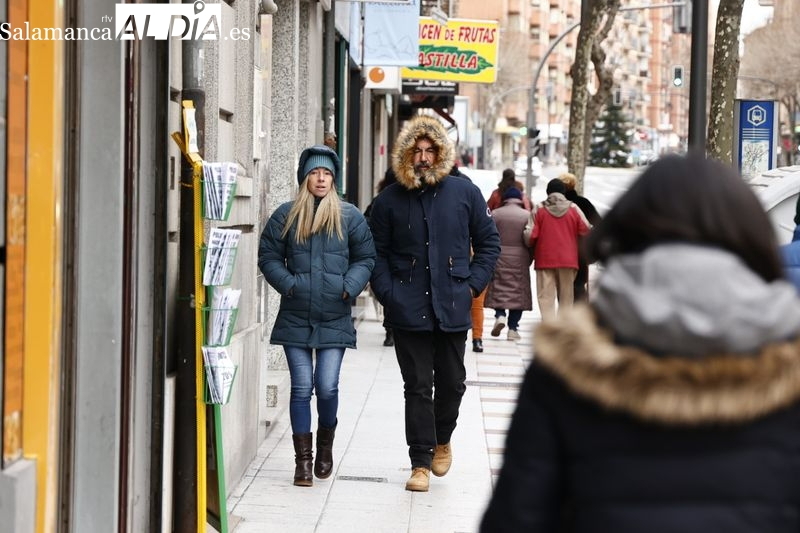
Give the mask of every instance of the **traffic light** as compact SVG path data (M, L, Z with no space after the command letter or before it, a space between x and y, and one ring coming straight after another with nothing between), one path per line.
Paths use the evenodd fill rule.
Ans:
M685 3L673 7L673 34L692 34L692 3L687 1Z
M684 69L682 65L677 65L672 67L672 82L673 86L678 87L682 87L684 84Z
M534 129L530 128L527 130L529 139L529 152L528 156L531 157L537 156L540 150L540 138L539 140L540 130L538 129Z

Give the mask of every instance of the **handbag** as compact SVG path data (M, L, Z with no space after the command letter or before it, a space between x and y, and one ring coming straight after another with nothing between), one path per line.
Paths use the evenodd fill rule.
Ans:
M534 221L532 213L528 213L528 220L525 225L522 232L522 237L524 242L526 246L530 248L532 247L530 242L531 234L533 230L534 225Z

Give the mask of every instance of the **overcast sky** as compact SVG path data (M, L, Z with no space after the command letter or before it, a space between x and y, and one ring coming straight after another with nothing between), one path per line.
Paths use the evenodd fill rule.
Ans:
M758 0L745 0L744 3L741 28L741 33L746 34L761 26L765 25L772 15L773 8L760 6ZM711 0L710 3L711 8L710 17L714 17L710 21L713 28L715 20L717 6L720 0Z

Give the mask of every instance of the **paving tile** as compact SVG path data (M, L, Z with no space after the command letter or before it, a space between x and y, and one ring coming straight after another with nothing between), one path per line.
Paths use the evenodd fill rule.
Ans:
M457 427L453 435L454 465L444 478L432 476L429 493L411 493L404 489L410 467L405 437L402 381L393 348L382 347L383 327L369 317L359 323L359 349L346 352L340 380L339 424L334 445L334 472L328 480L314 480L314 487L306 488L293 486L294 453L287 409L274 420L244 477L231 489L228 501L229 514L241 517L232 533L262 533L267 532L308 533L475 533L501 468L506 434L532 349L529 343L538 319L534 313L525 313L519 330L524 333L522 342L509 342L503 337L493 338L488 335L493 319L493 310L486 310L484 353L465 352L468 387L463 399Z

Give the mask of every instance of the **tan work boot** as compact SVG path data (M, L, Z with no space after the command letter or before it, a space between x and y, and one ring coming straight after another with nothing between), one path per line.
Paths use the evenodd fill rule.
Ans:
M411 476L406 484L405 490L419 492L427 492L429 489L429 479L430 471L428 468L420 467L413 467Z
M445 444L436 445L431 468L433 474L438 477L446 475L450 468L452 463L452 452L450 443Z

